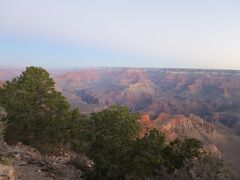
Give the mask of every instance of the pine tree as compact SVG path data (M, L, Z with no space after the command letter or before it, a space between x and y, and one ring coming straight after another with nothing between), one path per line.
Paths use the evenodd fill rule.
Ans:
M0 88L0 105L4 107L7 113L6 119L8 123L5 139L9 143L15 143L20 141L26 144L30 144L36 147L43 148L50 148L55 146L64 144L66 141L66 134L67 122L69 118L69 112L70 106L63 95L60 92L56 91L54 86L54 82L47 71L42 68L34 67L28 67L20 76L15 78L11 81L6 82L2 88Z

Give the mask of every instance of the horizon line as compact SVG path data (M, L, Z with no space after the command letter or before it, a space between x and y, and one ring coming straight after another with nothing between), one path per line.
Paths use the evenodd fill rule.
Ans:
M50 67L46 67L37 65L21 66L4 65L0 65L0 69L25 69L25 68L33 66L34 67L41 67L47 70L61 70L65 71L69 70L73 70L92 69L125 69L144 70L142 69L151 70L174 70L179 71L183 70L188 71L212 71L210 72L219 71L225 71L240 72L240 69L233 69L215 68L193 68L175 67L140 67L122 66L92 66L66 67L55 67L57 68Z

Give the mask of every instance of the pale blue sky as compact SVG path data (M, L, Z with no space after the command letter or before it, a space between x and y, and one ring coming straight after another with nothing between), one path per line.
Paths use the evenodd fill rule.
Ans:
M53 68L70 68L92 66L102 67L115 66L134 67L203 68L240 69L240 0L0 0L0 65L21 66L35 65Z

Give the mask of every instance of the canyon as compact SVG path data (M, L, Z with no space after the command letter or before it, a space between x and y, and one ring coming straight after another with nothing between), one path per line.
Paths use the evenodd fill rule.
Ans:
M145 128L157 128L165 133L168 139L172 140L178 137L193 137L199 139L214 152L223 157L233 168L236 172L240 172L240 79L240 71L228 70L209 70L187 69L123 68L80 68L82 69L62 70L48 70L56 83L56 88L64 94L74 108L79 108L81 112L87 114L91 112L98 111L115 104L127 105L132 111L141 113L141 122ZM11 79L19 75L23 69L19 68L0 68L0 85L6 81Z

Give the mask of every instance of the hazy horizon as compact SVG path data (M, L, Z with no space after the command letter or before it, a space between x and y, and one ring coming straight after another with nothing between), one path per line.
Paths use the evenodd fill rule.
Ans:
M134 0L130 2L125 0L119 1L102 0L102 1L91 0L87 1L79 0L62 1L52 0L54 1L40 0L33 1L27 0L20 1L14 0L0 0L0 66L15 66L19 67L32 66L41 66L47 68L62 69L104 67L168 68L205 69L223 69L240 70L240 25L239 21L240 17L240 2L236 0L231 0L227 1L221 0L209 0L197 1L185 0L179 1L175 0L171 1L151 0L152 1Z

